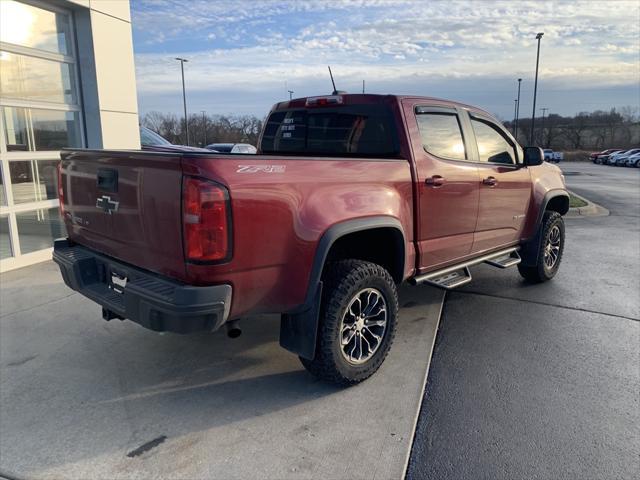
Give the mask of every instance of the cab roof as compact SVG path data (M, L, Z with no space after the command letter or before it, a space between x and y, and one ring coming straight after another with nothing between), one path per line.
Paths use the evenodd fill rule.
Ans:
M277 110L293 108L307 108L309 99L338 97L342 98L342 105L372 104L383 103L391 103L395 102L400 103L404 100L408 100L417 103L423 102L440 106L458 107L483 113L491 117L495 117L492 114L478 107L446 99L434 97L410 95L374 94L357 94L341 93L339 92L335 95L325 95L302 97L286 101L280 102L274 106L273 110Z

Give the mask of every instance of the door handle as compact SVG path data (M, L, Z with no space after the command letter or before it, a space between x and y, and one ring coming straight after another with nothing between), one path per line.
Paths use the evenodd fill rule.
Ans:
M490 176L482 180L483 185L494 186L498 184L498 182L496 178L492 176Z
M445 184L445 180L442 176L438 175L434 175L425 179L425 183L427 186L434 187L439 187Z

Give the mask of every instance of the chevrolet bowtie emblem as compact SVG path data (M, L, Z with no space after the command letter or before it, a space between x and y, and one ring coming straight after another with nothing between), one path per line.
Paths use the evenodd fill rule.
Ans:
M118 210L119 202L112 200L110 196L104 195L98 198L96 202L96 207L102 210L106 213L110 214L110 215Z

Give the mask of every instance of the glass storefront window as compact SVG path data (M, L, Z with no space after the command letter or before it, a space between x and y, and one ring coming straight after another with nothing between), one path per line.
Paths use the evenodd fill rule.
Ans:
M3 116L7 151L36 151L59 150L66 147L77 147L81 146L79 127L79 116L78 112L61 111L12 107L3 107Z
M45 209L41 209L33 211L16 213L16 218L20 248L21 253L24 254L50 248L53 244L54 239L65 236L64 224L59 214L59 207Z
M0 79L0 94L7 99L15 99L63 103L76 103L74 80L70 64L6 52L0 50L0 68L2 72Z
M5 206L7 205L7 201L5 193L4 175L3 174L0 167L0 205Z
M43 9L13 0L1 0L0 5L0 41L42 50L68 55L71 49L71 29L68 15L66 15Z
M10 239L9 232L9 221L8 216L4 215L0 217L0 259L9 258L13 256Z
M26 203L45 200L49 200L57 198L57 166L60 160L27 160L23 161L11 161L9 165L13 196L13 200L15 204Z
M57 203L57 168L62 148L83 148L82 108L77 80L77 61L75 47L73 11L64 9L65 2L50 2L38 0L0 0L0 94L2 101L0 108L0 224L0 270L15 268L35 260L47 258L46 250L52 247L54 239L65 236L64 221L60 218Z

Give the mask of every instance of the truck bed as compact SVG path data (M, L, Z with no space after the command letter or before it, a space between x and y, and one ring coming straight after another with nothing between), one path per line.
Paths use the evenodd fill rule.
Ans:
M136 151L69 150L62 153L61 173L64 217L71 241L128 264L191 285L205 286L227 283L244 292L241 299L233 298L232 317L246 313L286 311L304 302L315 251L321 235L330 226L341 221L380 215L400 218L406 229L407 248L413 256L412 187L410 164L407 159L353 158L220 154L179 154ZM228 190L231 215L231 255L228 261L208 263L190 262L185 259L183 232L182 181L185 176L212 181ZM409 260L407 276L415 265Z

